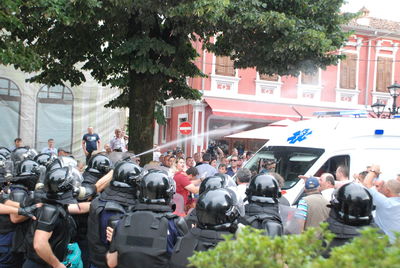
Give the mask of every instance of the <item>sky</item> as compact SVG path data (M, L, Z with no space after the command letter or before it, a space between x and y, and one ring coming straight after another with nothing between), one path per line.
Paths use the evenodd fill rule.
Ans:
M348 2L342 7L342 11L351 12L356 12L364 6L370 11L370 16L389 20L400 21L400 0L345 0Z

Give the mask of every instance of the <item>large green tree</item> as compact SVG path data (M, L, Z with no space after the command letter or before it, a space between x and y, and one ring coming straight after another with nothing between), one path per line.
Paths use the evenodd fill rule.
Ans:
M74 86L86 81L83 71L89 71L98 82L121 91L121 95L109 104L113 107L129 107L129 148L139 153L152 147L153 125L156 107L171 98L200 99L200 92L189 87L185 79L203 75L194 63L198 54L191 43L199 39L207 49L219 55L230 55L237 68L256 67L259 72L269 74L296 75L301 71L310 71L336 63L339 57L334 53L345 41L347 34L342 32L340 26L348 21L349 15L338 13L344 0L157 0L3 0L0 7L0 64L10 64L24 71L37 73L30 81L53 85L69 82Z

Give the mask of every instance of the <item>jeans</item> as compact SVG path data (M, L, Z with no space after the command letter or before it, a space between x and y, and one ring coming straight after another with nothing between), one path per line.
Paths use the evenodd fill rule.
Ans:
M27 259L24 263L22 267L23 268L50 268L50 266L49 265L45 265L39 264L29 259Z

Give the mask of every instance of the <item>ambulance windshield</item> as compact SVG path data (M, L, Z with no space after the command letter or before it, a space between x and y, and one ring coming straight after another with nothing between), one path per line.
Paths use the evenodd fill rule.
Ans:
M282 189L290 189L299 181L298 175L304 175L308 170L318 159L324 152L324 149L299 147L279 146L265 146L259 151L246 163L245 167L249 169L253 175L260 173L277 172L285 179L285 183Z

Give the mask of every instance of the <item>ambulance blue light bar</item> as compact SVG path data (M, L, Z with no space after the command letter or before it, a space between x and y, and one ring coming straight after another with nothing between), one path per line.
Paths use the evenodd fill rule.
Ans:
M383 135L384 134L384 130L382 129L375 129L375 135Z
M361 117L366 117L368 116L368 112L364 110L344 110L340 111L324 111L314 112L313 115L319 117Z

